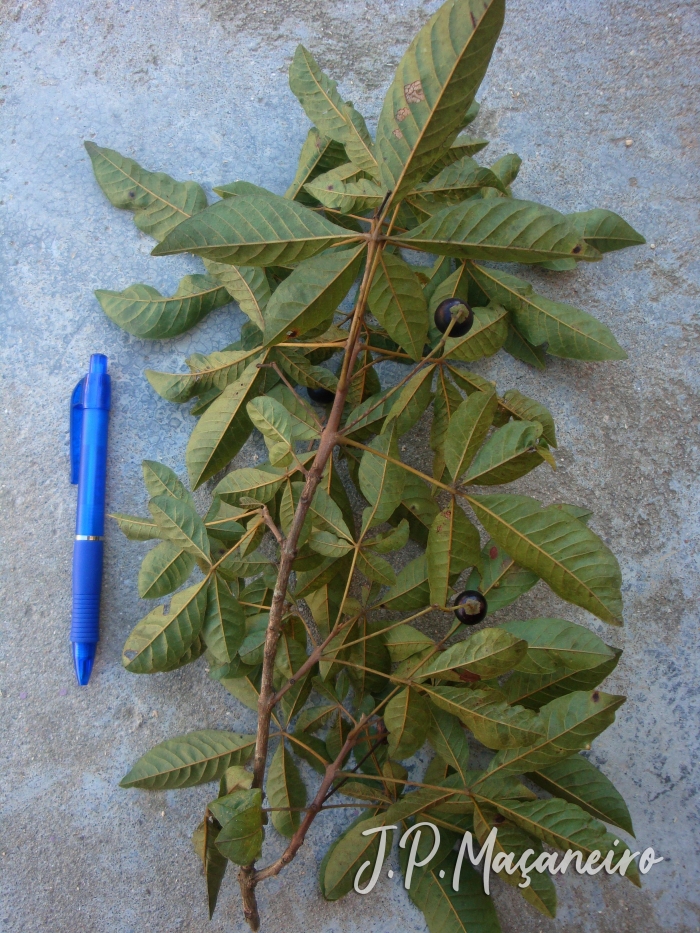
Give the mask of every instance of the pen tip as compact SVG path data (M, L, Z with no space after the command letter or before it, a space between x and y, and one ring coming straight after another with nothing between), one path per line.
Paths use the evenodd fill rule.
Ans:
M95 645L89 644L73 643L73 653L74 667L77 681L79 685L84 686L88 684L91 674L93 668L95 652Z

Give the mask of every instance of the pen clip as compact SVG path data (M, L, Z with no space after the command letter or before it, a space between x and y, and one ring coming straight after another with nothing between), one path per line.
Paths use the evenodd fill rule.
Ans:
M70 480L71 484L77 484L79 479L80 455L82 436L84 390L86 377L83 377L75 387L71 395L70 412Z

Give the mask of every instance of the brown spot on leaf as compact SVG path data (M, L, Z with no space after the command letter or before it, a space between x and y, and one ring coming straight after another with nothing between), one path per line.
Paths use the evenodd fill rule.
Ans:
M464 682L474 683L480 681L481 679L480 675L473 673L469 671L463 671L458 674L460 680Z
M594 691L592 695L592 700L595 704L596 703L600 700L600 694L598 691Z
M477 27L477 21L475 15L473 11L470 11L470 15L473 27L475 30Z
M573 254L577 254L581 252L581 247L582 246L578 245L574 247L572 251Z
M409 107L403 107L398 110L395 115L397 122L402 122L410 113Z
M498 548L494 546L490 549L489 554L490 559L494 559L498 557Z
M494 816L493 822L498 825L502 824L505 822L505 818L500 814L498 814Z
M299 334L298 330L294 329L289 331L288 331L286 336L290 338L294 338L298 336Z
M420 80L409 83L404 86L404 95L407 103L417 103L425 100L425 95L423 91L422 85Z
M395 128L392 132L392 136L393 134L397 139L401 139L403 138L403 134L399 128Z

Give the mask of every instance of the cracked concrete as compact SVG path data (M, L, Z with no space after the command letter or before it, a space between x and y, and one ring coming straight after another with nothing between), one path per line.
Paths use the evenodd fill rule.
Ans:
M111 208L94 182L82 139L119 149L148 167L211 186L242 177L282 192L291 176L308 123L287 88L286 70L297 41L305 42L374 126L393 67L416 30L438 4L416 0L316 0L117 2L33 0L2 6L0 200L2 302L2 524L0 713L3 733L0 930L107 933L243 931L235 885L227 878L214 922L207 926L202 879L189 840L210 789L151 794L117 789L118 780L140 753L165 738L198 727L252 729L253 717L207 679L202 663L167 676L137 677L123 671L119 653L127 632L145 612L134 585L144 546L130 544L109 528L101 645L90 688L75 688L67 646L74 491L68 484L66 418L69 393L93 351L108 352L115 383L108 495L111 510L142 511L141 458L161 459L181 472L191 421L186 413L154 396L141 374L145 367L178 368L185 354L220 347L235 338L242 316L228 307L216 312L191 333L166 343L142 342L122 333L105 318L91 292L143 281L167 291L200 263L182 258L151 259L152 242L137 232L129 215ZM555 414L560 439L557 474L541 471L518 484L545 499L586 503L596 510L593 526L613 547L623 568L626 628L605 635L626 651L609 687L630 696L613 727L594 744L593 756L629 801L640 848L651 845L667 859L647 876L641 892L622 881L569 877L557 880L561 908L556 922L542 920L510 889L495 890L506 933L623 933L640 929L689 933L700 929L698 869L698 504L698 136L698 5L686 2L514 0L483 91L477 132L492 139L486 160L517 150L525 161L514 191L566 210L604 206L618 211L647 237L648 245L569 274L524 273L542 291L588 309L611 326L630 356L626 363L590 364L554 360L542 375L502 355L478 365L481 373L543 400ZM372 896L325 904L316 883L317 862L343 819L316 823L308 844L290 869L260 892L265 929L295 932L425 931L424 921L395 881L383 880ZM603 626L538 589L501 616L564 613L601 631ZM279 838L269 832L269 855L279 848Z

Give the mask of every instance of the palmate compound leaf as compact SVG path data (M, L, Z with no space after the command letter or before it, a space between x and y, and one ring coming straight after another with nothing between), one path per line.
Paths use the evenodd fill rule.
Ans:
M87 140L84 145L91 159L95 176L104 193L115 207L130 210L135 213L134 221L141 231L161 240L178 224L206 208L207 204L206 196L202 188L194 182L178 182L162 172L153 173L145 170L133 160L120 154L113 150L99 147Z
M195 489L229 463L244 444L252 430L252 424L246 410L247 402L262 392L269 379L268 370L258 368L258 363L249 364L238 381L227 386L222 393L202 415L191 434L186 453L186 462L192 485Z
M199 635L204 619L207 599L206 579L177 593L172 598L169 611L165 612L162 605L154 609L136 625L124 645L122 661L126 669L134 673L154 673L170 669L185 657Z
M289 334L295 337L305 334L313 329L329 325L338 306L345 296L356 277L361 265L365 249L364 245L351 249L327 252L308 260L294 270L274 292L266 307L265 316L264 341L268 345L283 342Z
M439 677L447 673L466 671L482 679L497 677L516 667L526 654L528 645L524 638L510 633L504 628L485 628L474 633L468 638L439 653L420 670L421 676Z
M220 824L208 814L195 831L192 838L194 849L202 861L207 891L209 914L210 920L215 910L219 892L227 866L227 861L216 846L216 842L220 829Z
M143 599L153 599L162 597L174 591L188 579L195 565L195 558L193 554L184 550L178 545L168 540L161 542L148 552L144 558L138 575L138 588L139 596Z
M273 825L283 836L291 837L299 826L302 814L300 809L306 805L307 798L306 789L292 755L281 740L271 760L267 775L266 792L270 807L284 809L273 809L270 815Z
M520 747L508 747L496 754L487 768L487 773L520 774L544 768L589 746L593 739L614 722L616 710L625 702L625 697L611 695L596 690L575 692L552 701L539 709L540 736Z
M392 191L394 202L424 177L464 125L464 117L484 76L503 22L504 0L456 0L442 5L417 35L400 61L396 74L386 96L377 129L375 149L379 163L381 181L385 188Z
M289 72L290 87L309 118L322 134L344 145L350 161L373 176L377 175L378 169L372 143L363 118L351 104L344 102L338 93L336 83L322 72L312 55L304 46L298 45Z
M480 742L488 748L509 750L519 748L520 744L527 744L543 739L542 732L543 726L537 714L520 707L509 706L500 691L489 687L466 688L462 687L436 687L423 684L423 688L431 702L436 706L455 716L469 728Z
M537 574L561 597L586 609L610 624L621 624L622 601L620 592L621 576L617 560L601 539L582 523L552 506L543 508L539 502L527 496L496 494L485 496L468 496L467 500L488 533L519 565Z
M160 529L162 536L180 548L190 553L196 558L209 562L211 554L209 541L204 523L193 507L187 502L165 493L155 497L149 501L149 510Z
M153 255L168 255L190 252L215 261L237 265L260 266L280 265L299 262L348 239L348 231L334 224L299 203L274 196L266 197L256 195L227 198L214 204L180 224L153 250Z
M390 757L400 759L411 757L425 742L430 724L429 708L425 698L414 689L404 688L389 701L384 709L383 718L389 734L388 744Z
M626 851L625 845L606 830L605 826L576 805L557 798L551 798L546 800L524 801L514 800L496 801L495 805L499 812L518 827L540 839L548 845L562 850L582 853L584 861L596 850L601 863L609 852L613 853L611 864L615 868ZM641 886L637 865L632 861L624 875L636 886Z
M527 849L534 850L534 855L538 856L542 850L541 843L514 824L506 820L492 809L475 801L473 822L475 835L480 844L484 845L489 834L495 826L497 832L494 847L494 853L513 854L512 864L516 865ZM520 869L511 875L504 869L495 873L505 882L517 887L522 896L543 915L552 918L556 915L557 895L551 876L546 872L533 871L529 876L529 884L524 889L518 886L526 879Z
M441 511L434 520L429 533L426 554L431 604L446 608L450 589L450 577L479 562L480 550L479 534L476 528L469 520L459 505L453 500L451 505Z
M157 745L139 759L120 782L121 787L162 790L193 786L219 779L230 765L244 765L252 755L255 745L255 736L220 730L199 730L167 740Z
M548 299L536 293L529 283L508 273L474 263L467 263L467 269L476 284L491 300L499 303L509 311L516 327L531 345L537 346L546 343L548 353L554 356L594 361L627 359L627 355L608 328L589 314L570 305Z
M368 297L370 310L392 338L415 360L421 359L428 331L428 321L427 306L420 283L410 266L397 254L383 251L380 255Z
M414 229L391 240L398 245L421 249L426 252L456 257L507 262L532 263L575 256L579 259L593 261L600 258L600 254L581 240L564 215L555 210L533 202L507 198L470 199L439 211Z
M634 836L632 821L625 801L609 779L589 761L580 755L574 755L547 767L531 773L527 776L544 790L555 796L575 804L598 819L621 828Z
M141 338L158 339L172 338L187 331L205 317L209 312L230 302L230 294L215 278L203 275L188 275L181 280L173 297L163 296L153 287L143 284L134 284L122 291L97 290L95 294L106 315L121 328L131 334Z

